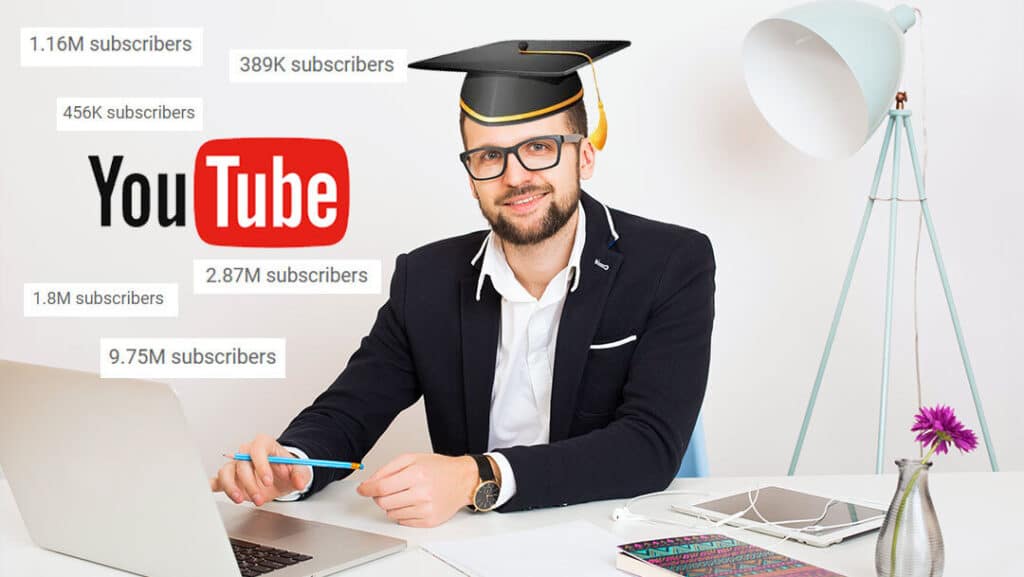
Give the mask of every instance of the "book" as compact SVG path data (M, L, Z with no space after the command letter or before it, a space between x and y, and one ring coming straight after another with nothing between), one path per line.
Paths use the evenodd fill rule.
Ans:
M620 545L616 563L618 569L642 577L669 577L678 575L690 577L744 577L748 576L809 577L844 577L839 574L800 561L784 555L742 542L722 534L706 534L645 541Z

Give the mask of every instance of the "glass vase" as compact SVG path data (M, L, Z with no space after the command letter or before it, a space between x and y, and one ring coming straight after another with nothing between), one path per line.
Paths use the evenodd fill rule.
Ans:
M897 489L880 530L876 546L875 561L876 572L879 577L941 577L944 569L944 545L936 513L929 493L928 472L933 463L925 463L918 459L900 459L895 462L899 467L899 481Z

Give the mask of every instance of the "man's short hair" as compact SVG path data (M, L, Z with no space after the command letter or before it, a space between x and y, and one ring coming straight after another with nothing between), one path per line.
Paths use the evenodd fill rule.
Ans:
M584 101L581 99L563 111L567 114L566 119L569 131L576 134L588 135L587 115ZM459 125L463 140L465 143L465 135L464 128L466 120L470 117L460 107L460 114Z

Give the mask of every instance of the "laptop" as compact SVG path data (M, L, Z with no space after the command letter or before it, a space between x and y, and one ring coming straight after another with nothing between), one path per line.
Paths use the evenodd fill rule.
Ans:
M167 384L134 379L100 379L96 374L0 360L0 463L30 536L39 547L134 573L155 577L193 575L208 577L231 576L307 577L326 575L405 549L405 541L376 534L309 521L230 503L216 503L188 430L178 398Z

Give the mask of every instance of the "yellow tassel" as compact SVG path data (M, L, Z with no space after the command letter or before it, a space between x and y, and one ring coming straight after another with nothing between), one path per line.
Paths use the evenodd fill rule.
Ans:
M598 125L588 138L594 147L599 150L602 150L605 144L607 137L607 123L606 116L602 102L598 100L599 118Z
M596 75L596 69L592 58L584 52L572 51L544 50L528 50L526 42L520 43L519 50L520 54L558 54L579 56L587 59L591 69L594 81L596 95L599 112L599 120L598 125L588 138L594 147L599 150L602 150L607 140L607 123L606 116L601 98Z

